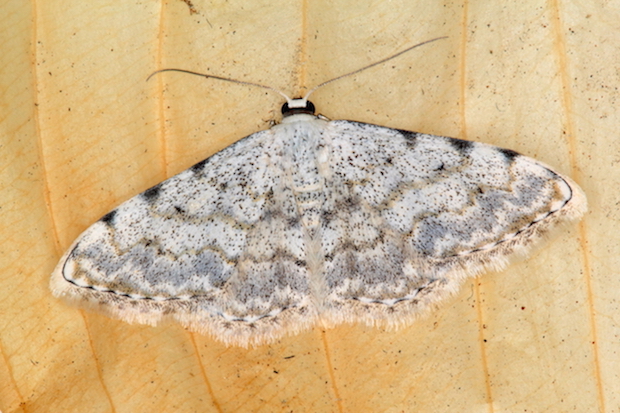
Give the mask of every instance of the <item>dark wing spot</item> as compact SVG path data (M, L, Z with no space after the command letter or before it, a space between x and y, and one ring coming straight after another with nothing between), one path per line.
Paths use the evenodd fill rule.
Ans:
M359 198L352 196L347 196L340 200L336 201L336 210L344 210L349 211L356 210L360 207L360 202ZM322 213L322 219L329 218L329 217Z
M351 240L344 240L341 244L339 249L343 251L357 251L359 250L358 246L354 244Z
M266 192L265 197L265 198L267 201L271 201L274 197L274 193L273 188L271 188Z
M113 224L113 220L117 212L116 210L112 210L101 218L100 221L108 225L112 225Z
M322 210L321 213L321 218L325 225L326 224L327 224L333 220L335 216L335 214L333 211L327 210Z
M506 159L509 163L513 162L516 157L520 156L521 155L517 152L509 149L502 148L498 148L498 151L502 154L503 154Z
M473 142L454 138L446 138L448 143L454 147L457 151L461 153L461 155L467 155L468 153L471 149L474 144Z
M142 197L148 202L154 202L157 198L158 197L161 190L161 184L158 184L148 189L142 193Z
M350 196L345 199L345 205L351 209L358 209L358 208L360 205L360 200L358 197Z
M281 209L270 207L266 207L268 208L265 208L261 217L261 220L266 222L270 222L275 219L278 219L285 220L286 218L283 213Z
M197 163L190 168L195 174L197 174L201 173L205 166L207 162L207 159Z
M415 132L397 129L398 132L405 138L407 146L413 147L416 144L417 138L419 135L419 133Z

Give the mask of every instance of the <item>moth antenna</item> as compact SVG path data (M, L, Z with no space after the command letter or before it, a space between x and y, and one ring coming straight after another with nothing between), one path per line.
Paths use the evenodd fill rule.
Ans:
M272 87L251 82L238 80L219 76L201 73L184 69L170 68L158 70L148 76L147 81L151 79L154 75L165 72L179 72L214 79L225 81L238 84L252 86L270 90L279 94L284 97L291 108L298 107L304 107L307 103L309 96L318 89L330 83L334 82L343 78L351 76L381 64L396 58L420 46L439 40L448 38L446 36L442 36L416 44L388 57L351 72L339 76L324 82L309 90L303 98L299 99L292 99L284 93L277 89Z
M378 61L361 68L345 74L339 76L329 80L322 83L307 92L303 99L306 101L313 92L322 87L328 84L346 77L351 76L396 58L420 46L439 40L448 38L448 36L442 36L419 43L397 53Z
M219 76L201 73L183 69L168 68L166 69L157 70L147 77L146 81L149 81L154 75L165 72L178 72L215 79L229 82L244 85L252 86L270 90L279 94L284 97L290 105L293 100L285 94L279 90L272 87L251 82L243 81Z

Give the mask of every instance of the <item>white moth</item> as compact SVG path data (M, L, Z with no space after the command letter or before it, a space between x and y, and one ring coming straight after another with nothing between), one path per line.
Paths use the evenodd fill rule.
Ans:
M192 331L210 335L230 345L260 345L315 326L353 322L396 327L406 325L457 290L464 279L490 269L503 269L513 255L524 253L556 224L581 217L587 209L585 195L575 182L541 163L510 150L484 144L343 120L330 121L314 114L314 105L304 99L287 99L281 123L245 138L183 172L130 199L92 225L68 249L50 278L53 294L123 320L154 325L164 318L173 318Z

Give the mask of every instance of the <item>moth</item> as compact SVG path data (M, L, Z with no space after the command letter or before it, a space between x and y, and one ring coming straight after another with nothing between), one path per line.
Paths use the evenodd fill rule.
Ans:
M174 319L192 331L207 334L230 345L261 345L320 324L327 326L350 322L397 327L407 325L459 289L463 281L484 271L503 269L514 255L527 253L553 226L582 217L587 208L585 195L576 183L546 165L511 150L480 143L344 120L331 120L315 114L314 105L307 99L312 90L302 99L288 99L282 108L282 123L246 137L183 172L131 198L93 224L69 248L52 274L51 289L54 295L132 323L156 324L164 318ZM405 52L409 49L352 73L370 68Z

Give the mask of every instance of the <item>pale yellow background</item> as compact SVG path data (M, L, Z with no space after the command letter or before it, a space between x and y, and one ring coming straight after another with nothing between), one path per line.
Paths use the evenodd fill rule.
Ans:
M619 1L496 1L456 2L396 0L388 1L193 0L197 15L183 1L9 0L0 5L0 231L0 411L18 412L620 412L619 168L620 6ZM343 118L502 145L536 158L575 178L588 195L590 211L581 223L565 228L554 240L502 273L490 273L466 283L458 295L430 316L396 333L355 325L324 331L318 328L253 350L227 348L207 337L191 334L174 324L157 327L135 326L67 306L49 294L48 278L65 248L91 223L123 201L279 118L280 97L266 91L169 72L146 83L145 77L158 68L180 67L271 85L292 94L436 36L450 36L372 70L326 87L312 97L320 113L332 118Z

